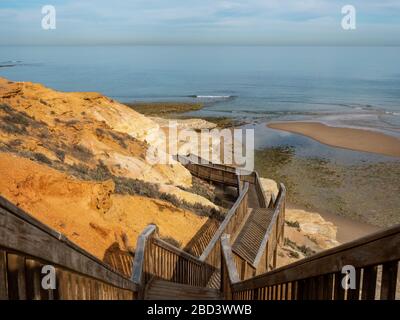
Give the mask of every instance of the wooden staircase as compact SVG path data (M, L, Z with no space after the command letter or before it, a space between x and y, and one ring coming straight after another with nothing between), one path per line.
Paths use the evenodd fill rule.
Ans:
M114 249L106 258L108 265L94 257L70 241L63 235L34 219L30 215L0 196L0 299L144 299L165 299L210 300L215 299L256 300L299 300L310 299L341 300L400 299L400 225L379 232L319 253L276 270L277 247L284 237L286 188L281 184L277 198L267 201L257 172L247 175L236 175L231 168L221 165L191 165L191 169L194 173L211 181L237 187L239 196L220 224L212 220L193 241L190 247L193 252L201 255L195 256L162 240L155 225L148 225L138 238L133 261L128 254L122 257L114 254ZM42 290L40 286L41 280L41 270L44 265L55 265L57 274L57 290ZM342 288L343 266L355 267L355 288Z
M219 290L210 288L199 287L167 281L165 280L155 279L148 284L145 292L144 299L147 300L216 300L221 299L221 295Z
M234 242L232 247L233 251L240 255L250 263L253 263L260 249L263 240L271 221L274 211L273 209L263 208L259 208L255 209L252 209L250 214L244 224Z
M221 275L220 270L218 270L213 273L208 282L206 287L208 288L212 288L217 289L215 288L220 288Z

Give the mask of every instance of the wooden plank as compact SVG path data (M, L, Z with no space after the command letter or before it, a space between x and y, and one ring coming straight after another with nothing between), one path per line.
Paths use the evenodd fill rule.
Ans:
M29 256L36 257L51 264L61 266L113 284L116 286L132 290L136 290L135 284L111 270L111 268L67 240L61 240L53 235L55 234L48 233L34 224L33 221L28 221L20 217L21 212L17 215L0 207L0 228L3 232L0 232L0 242L2 246L24 253Z
M322 274L341 272L342 266L347 265L352 265L358 268L370 265L374 265L400 259L400 250L397 249L400 242L400 226L396 226L388 229L352 242L325 251L310 257L288 265L267 273L239 283L234 285L235 290L260 287L308 278Z
M8 293L7 274L7 256L5 251L4 250L0 250L0 300L7 300L8 298Z
M139 235L136 246L135 255L133 262L132 271L132 275L131 279L136 285L143 286L143 274L145 270L144 267L145 250L147 245L151 245L149 240L152 234L153 234L157 231L157 227L152 224L145 228L143 232Z
M277 200L278 201L274 209L274 212L267 230L263 239L260 246L260 250L259 250L255 259L254 260L253 265L256 266L259 264L262 256L266 247L266 245L278 220L278 218L281 212L281 207L285 201L286 193L286 189L285 187L281 182L280 187L280 191Z
M327 275L323 275L323 300L332 300L333 298L333 283L334 279L333 274L325 274Z
M231 285L232 284L238 282L240 279L238 274L237 271L229 242L229 235L224 234L221 238L221 247L225 265L226 265L228 274L227 275L229 280Z
M12 254L7 254L8 270L8 276L9 282L8 280L9 290L9 298L13 300L26 300L26 294L25 271L25 259L23 256Z
M70 283L67 271L63 270L59 269L61 270L57 270L57 284L58 298L61 300L69 300L71 299L70 288Z
M249 189L249 185L250 184L246 183L240 195L231 208L228 212L224 220L221 224L208 245L202 254L199 259L202 261L206 261L207 258L211 253L222 235L227 227L230 221L235 214L239 206L244 199L246 199L246 196Z
M334 300L344 300L345 295L345 291L343 287L342 286L342 279L344 276L345 275L340 272L334 274L334 280L335 278L334 285Z
M375 298L376 284L377 272L377 268L376 266L372 266L363 269L363 273L362 292L362 299L365 300L374 300Z
M32 300L40 300L41 298L41 282L40 265L37 261L30 259L26 259L26 269L27 295L27 299Z
M356 271L356 288L354 289L349 288L347 291L347 300L359 300L360 296L361 282L361 268L357 268Z
M304 300L306 291L305 288L305 280L298 280L300 281L296 281L297 286L296 289L297 289L296 296L296 300Z
M380 299L383 300L395 300L396 294L396 288L398 272L398 261L394 261L383 264L382 273L381 290L380 295Z
M191 261L196 264L202 264L203 262L198 258L174 246L158 238L154 238L153 241L154 244L160 247L168 252L172 253L187 260Z

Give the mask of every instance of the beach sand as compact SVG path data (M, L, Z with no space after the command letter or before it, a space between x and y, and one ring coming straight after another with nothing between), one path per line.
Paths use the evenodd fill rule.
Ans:
M324 219L333 223L337 228L337 239L340 243L344 243L352 241L358 239L372 233L374 233L379 231L383 229L366 223L350 219L349 218L325 212L318 212Z
M268 128L276 129L299 134L309 137L322 143L331 146L360 151L376 153L389 156L400 157L400 139L379 132L360 129L337 127L328 126L318 122L300 122L295 121L291 122L283 122L267 123Z

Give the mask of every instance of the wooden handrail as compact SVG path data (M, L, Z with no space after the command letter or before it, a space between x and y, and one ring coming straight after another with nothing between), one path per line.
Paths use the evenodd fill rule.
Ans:
M281 182L280 187L280 191L277 198L274 210L273 216L267 230L261 243L260 248L253 263L253 265L256 269L258 265L259 265L261 257L262 257L265 251L267 246L267 242L269 241L273 227L275 226L278 220L278 218L282 212L282 206L284 206L284 204L286 196L286 189L285 187ZM284 217L281 218L284 219Z
M237 168L236 167L224 164L219 164L213 163L210 161L206 159L193 154L190 154L186 156L180 155L176 155L175 157L178 162L185 164L190 163L203 166L212 168L221 169L229 172L236 173Z
M138 238L135 257L133 265L133 271L132 280L139 287L143 289L145 285L144 275L147 271L149 277L153 276L164 278L182 283L205 286L207 282L214 272L220 268L218 256L220 254L219 243L221 235L224 233L234 217L240 212L247 210L247 196L249 189L249 182L243 182L243 188L240 188L240 179L236 176L235 180L238 185L239 195L235 202L220 225L200 257L196 257L158 238L156 234L155 226L148 226ZM153 259L157 266L159 257L154 255L168 255L167 263L173 263L177 265L184 263L188 269L184 271L178 270L178 275L170 270L163 270L154 266L146 271L144 267L147 247L150 251L147 255L147 259ZM221 176L223 179L225 170L220 168L216 168L216 165L208 166L198 165L222 172Z
M268 202L263 189L259 175L256 171L249 173L245 171L246 175L241 176L240 170L238 168L230 167L229 171L235 170L236 174L239 197L245 195L241 187L242 185L251 183L255 185L256 194L261 208L266 208L272 206L276 207L271 222L262 242L262 244L256 256L255 261L249 262L238 254L236 258L242 260L243 263L247 263L249 268L254 269L254 273L259 272L264 272L268 270L268 266L257 268L266 253L268 242L272 232L276 228L275 224L279 221L284 219L284 217L279 218L282 213L284 216L284 207L282 211L282 201L284 204L284 200L276 201L272 196L270 201ZM227 215L220 227L216 232L203 252L200 256L201 261L205 261L215 250L222 234L227 231L227 228L237 209L240 204L242 199L238 199ZM192 173L198 173L199 167L206 168L210 170L225 170L224 165L216 165L205 160L197 156L190 155L186 157L177 156L177 160L189 165L192 165L187 167L194 172ZM279 241L274 241L273 246L273 267L276 262L276 246ZM285 192L281 195L284 186L282 185L280 189L279 199L285 198ZM281 235L283 231L277 230L280 232L274 232L278 239L282 239ZM237 225L241 225L241 221L237 221ZM235 230L228 230L229 234ZM238 235L234 233L233 238ZM211 179L211 174L208 178ZM247 275L250 276L252 272Z
M387 229L322 252L313 256L243 281L231 281L230 285L234 299L332 299L336 300L345 298L351 299L374 299L376 288L379 284L377 277L377 267L382 266L382 275L380 299L395 299L398 265L400 258L400 225ZM341 285L343 274L341 274L344 265L352 265L357 272L357 287L353 289L344 289ZM226 243L224 250L229 252L230 246ZM235 265L227 264L231 269L235 269ZM316 287L313 281L319 281ZM233 274L235 270L229 270ZM223 253L224 258L227 255Z
M235 263L230 245L230 236L224 233L221 237L221 277L220 290L223 297L227 300L231 300L233 296L232 293L232 283L236 283L240 281L239 275L236 268Z
M241 191L240 195L234 204L228 212L224 220L221 224L214 236L200 257L200 261L205 261L217 243L224 232L227 226L232 218L236 213L236 211L239 206L248 192L249 188L249 184L245 183L243 188Z
M154 244L155 244L175 254L176 255L181 257L196 264L201 265L203 262L201 260L187 252L174 246L163 240L158 238L153 238Z
M230 243L230 235L224 233L221 237L221 248L223 257L227 267L227 275L231 284L239 283L241 281L240 280L235 264Z
M158 238L153 238L152 242L154 262L153 271L152 275L155 277L178 283L186 284L194 286L206 287L211 277L216 270L214 267L182 250Z
M136 247L135 254L133 262L132 271L132 275L131 279L136 285L143 286L145 268L144 264L145 256L145 252L147 248L149 239L157 233L157 226L153 224L149 224L144 230L138 237Z
M255 171L255 186L257 194L258 199L260 204L260 207L265 208L267 208L268 205L267 204L268 202L263 189L261 181L259 175L257 171Z
M40 283L40 275L37 271L39 267L45 264L49 264L55 267L59 276L57 283L57 292L58 298L69 299L77 299L81 297L75 294L81 294L85 289L89 293L88 286L96 285L107 287L108 292L114 293L108 297L128 297L133 298L136 294L137 287L131 280L116 272L112 268L70 241L63 235L40 222L21 209L17 207L4 198L0 196L0 267L0 298L9 297L22 299L34 297L27 296L26 288L31 288L30 292L36 291L34 298L41 299L40 287L36 284ZM7 281L12 281L7 265L7 260L18 266L18 292L4 290ZM82 285L73 292L68 287L66 277L75 277ZM34 273L34 275L26 278L24 273ZM99 291L94 296L100 297L103 292ZM87 297L86 293L81 298Z

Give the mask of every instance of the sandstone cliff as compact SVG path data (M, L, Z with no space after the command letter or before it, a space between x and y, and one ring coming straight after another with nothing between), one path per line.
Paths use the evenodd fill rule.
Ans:
M206 221L206 216L218 211L218 207L200 195L189 192L192 185L192 175L180 164L173 161L168 153L171 164L152 164L146 161L149 148L163 154L165 141L161 139L162 130L157 123L124 105L97 93L67 93L55 91L38 84L27 82L12 82L0 77L0 194L52 227L65 234L80 245L101 258L107 248L116 242L122 247L135 246L137 236L148 223L159 224L161 235L185 245Z

